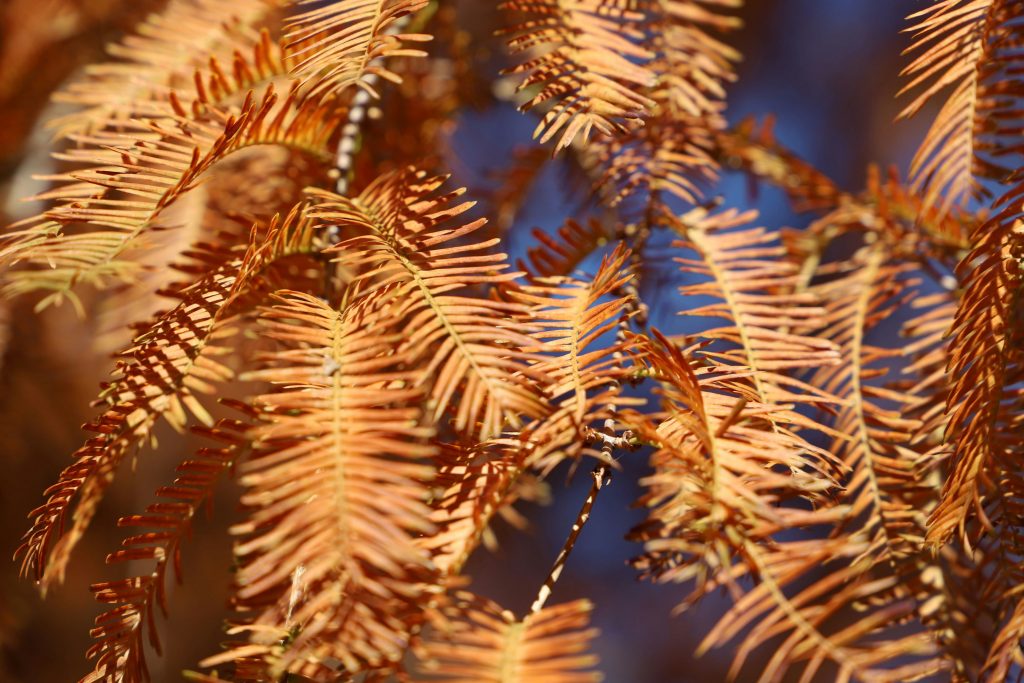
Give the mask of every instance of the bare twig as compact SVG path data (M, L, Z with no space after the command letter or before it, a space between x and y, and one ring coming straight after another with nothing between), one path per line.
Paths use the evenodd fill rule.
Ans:
M589 519L593 505L599 492L611 480L608 476L609 466L602 462L592 472L593 483L566 541L558 555L547 577L530 609L531 614L539 612L543 607L562 572L582 529Z
M608 404L609 417L605 420L602 431L588 430L587 439L601 442L601 453L598 464L592 472L593 483L573 526L535 600L530 608L531 613L539 612L544 606L563 570L583 528L589 519L592 509L600 490L611 482L610 473L616 449L633 451L640 447L631 431L627 430L618 436L614 417L616 405ZM621 345L625 342L630 330L630 321L634 320L641 326L646 324L647 309L640 299L638 282L643 259L643 250L650 235L658 197L653 193L649 200L645 218L642 223L625 226L619 236L631 246L632 252L629 264L633 277L622 289L629 299L618 322L616 334L616 343ZM621 348L612 353L615 362L622 370L624 358Z

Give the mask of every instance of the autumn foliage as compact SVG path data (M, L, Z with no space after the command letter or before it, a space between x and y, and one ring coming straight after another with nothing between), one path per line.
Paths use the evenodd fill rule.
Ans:
M225 636L189 674L194 680L578 683L602 679L591 618L603 599L561 600L558 577L572 573L572 547L624 457L647 459L632 563L641 578L675 586L680 610L717 591L731 601L699 649L728 648L738 680L1002 681L1022 674L1024 626L1024 317L1024 185L1020 167L1024 4L1002 0L935 0L909 17L903 117L933 117L906 177L872 168L862 192L847 192L777 142L768 123L726 124L726 94L740 56L730 42L744 15L741 0L508 0L469 22L465 4L440 0L170 0L156 3L95 62L55 92L66 112L52 121L54 172L38 180L40 212L10 225L0 239L0 289L6 306L71 307L93 325L95 345L117 359L78 449L32 511L16 558L24 578L48 592L70 578L69 563L117 476L130 478L137 458L178 459L177 473L139 510L123 510L124 541L107 555L111 579L91 586L99 603L84 681L144 682L174 581L194 523L225 478L237 481L242 518L224 536L233 546L232 598ZM557 472L592 484L566 542L530 609L516 614L475 591L466 564L522 502L543 500ZM450 164L450 128L455 117L493 97L511 101L536 122L535 145L511 156L491 187L465 189ZM721 204L715 183L726 166L781 189L810 222L802 231L760 226L756 213ZM553 168L575 196L575 215L556 231L518 235L522 258L507 255L508 233L539 177ZM656 304L686 319L686 334L659 331L640 287L653 273L651 240L670 234L673 263L684 285ZM155 435L164 426L201 435L207 445L190 454ZM89 3L49 0L65 12ZM13 0L8 13L39 11Z

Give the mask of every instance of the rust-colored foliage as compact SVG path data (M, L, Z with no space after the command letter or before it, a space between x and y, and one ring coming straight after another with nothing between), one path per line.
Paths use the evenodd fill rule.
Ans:
M1000 162L1012 146L1014 123L1020 116L1018 100L1021 93L1020 56L1023 4L1012 0L943 0L910 16L914 42L908 50L915 58L903 73L909 81L903 90L917 93L900 115L912 116L940 93L947 93L939 111L913 161L911 169L915 186L929 204L949 205L984 193L981 178L1004 179L1013 169Z
M167 574L178 575L193 523L222 477L240 486L240 518L234 523L230 642L195 665L194 680L582 683L601 680L592 619L604 596L557 602L574 545L622 458L646 457L632 564L643 578L679 587L679 610L718 590L731 601L698 649L733 646L731 675L741 680L1000 681L1024 674L1024 477L1020 431L1024 424L1024 169L1014 168L1019 151L1024 4L1007 0L936 0L911 16L906 117L942 100L905 181L870 167L863 192L848 192L780 144L769 121L727 126L725 100L741 55L730 42L742 24L742 0L510 0L488 8L443 0L168 0L108 48L109 61L93 64L56 94L54 170L36 196L44 208L10 226L0 239L1 316L25 299L39 310L67 303L98 327L97 350L119 343L113 375L102 387L86 439L34 511L15 558L45 593L74 575L69 563L127 461L153 457L158 431L196 432L212 444L177 458L176 478L118 524L132 530L106 560L128 572L91 586L106 611L96 618L85 681L149 681L148 649L161 650L156 614L174 607ZM593 468L592 487L531 607L518 615L466 589L476 550L495 545L498 518L522 527L518 503L547 501L557 473ZM461 166L451 135L464 111L506 99L536 119L536 146L516 149L492 174L492 187L467 190L448 174ZM735 170L781 188L810 224L801 230L760 227L756 213L718 205L716 178ZM517 217L550 169L583 183L574 214L551 231L519 231ZM682 283L668 305L685 321L685 334L662 334L641 294L668 261ZM4 44L0 104L38 56L25 41ZM43 3L84 22L84 0ZM2 17L27 13L19 0Z
M598 657L588 651L597 629L587 628L593 605L584 599L533 612L521 620L494 604L471 595L455 595L453 618L426 635L417 650L419 669L417 679L439 683L460 683L464 681L523 683L542 681L546 683L586 683L600 681L602 676L593 669Z

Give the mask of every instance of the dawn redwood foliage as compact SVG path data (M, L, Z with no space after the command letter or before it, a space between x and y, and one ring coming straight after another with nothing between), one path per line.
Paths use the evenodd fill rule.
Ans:
M1024 179L1020 172L1024 59L1024 1L934 0L909 17L904 117L937 112L905 181L871 168L864 191L848 193L777 143L768 124L727 125L724 102L740 56L730 42L743 17L742 0L165 0L55 96L68 110L53 122L58 170L41 193L44 211L9 227L0 242L3 297L77 308L107 330L129 330L81 446L34 511L16 556L24 575L45 590L64 581L69 560L115 476L131 476L126 460L176 456L173 443L150 448L160 423L202 434L210 445L186 457L145 509L121 518L125 539L106 559L130 574L91 586L106 611L96 618L85 681L148 681L146 650L158 645L157 622L194 520L225 477L238 480L243 520L230 528L235 564L228 642L195 665L194 680L569 683L601 680L591 615L602 599L561 601L556 583L621 457L648 457L633 564L642 578L677 585L681 607L720 591L732 602L700 648L732 648L735 675L747 680L1000 681L1020 675L1024 664L1024 336ZM466 563L519 501L542 499L555 469L591 478L592 486L557 558L531 609L518 615L471 591ZM536 120L535 147L511 154L491 188L464 190L450 168L453 121L471 107L503 98ZM715 182L724 167L784 189L795 209L813 217L804 231L759 227L756 214L721 205ZM540 175L556 165L577 213L555 232L533 232L522 260L509 259L501 246ZM667 232L685 283L667 305L690 321L686 336L659 332L639 291L656 266L649 240ZM13 0L7 12L30 15L33 2ZM757 649L768 650L762 668L747 663Z

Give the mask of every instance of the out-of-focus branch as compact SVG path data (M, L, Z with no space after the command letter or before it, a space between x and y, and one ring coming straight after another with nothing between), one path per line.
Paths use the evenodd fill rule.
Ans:
M149 12L163 4L164 0L142 0L125 4L116 0L10 0L0 4L0 193L21 162L30 131L49 100L50 95L74 70L98 58L104 44L132 26Z

